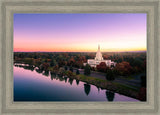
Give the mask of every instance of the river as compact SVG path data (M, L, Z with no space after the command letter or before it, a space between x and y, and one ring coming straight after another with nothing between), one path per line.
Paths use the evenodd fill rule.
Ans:
M104 89L98 88L95 86L90 84L65 77L60 77L56 75L51 75L49 72L48 74L44 73L38 73L34 68L33 70L25 69L22 67L18 67L14 66L14 101L133 101L131 102L140 101L133 98L128 97L120 94L109 91Z

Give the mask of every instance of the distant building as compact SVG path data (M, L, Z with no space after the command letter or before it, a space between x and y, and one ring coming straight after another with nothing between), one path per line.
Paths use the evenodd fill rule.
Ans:
M86 64L88 64L92 67L96 67L98 65L102 62L105 62L108 67L111 67L111 65L115 66L116 64L116 63L110 60L104 60L102 56L102 53L100 51L100 46L98 46L98 51L97 51L95 59L88 59L87 62L88 63L84 63L84 67Z

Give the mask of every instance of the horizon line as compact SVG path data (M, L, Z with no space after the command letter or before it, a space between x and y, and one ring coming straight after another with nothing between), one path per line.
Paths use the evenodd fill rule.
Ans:
M15 52L27 52L25 53L32 52L30 53L35 52L46 52L47 54L47 52L60 53L72 53L70 52L77 53L85 53L94 52L92 51L80 51L82 52L78 51L70 51L72 52L68 51L69 52L63 51L12 51ZM147 50L143 50L145 51L101 51L102 53L109 52L147 52ZM98 51L93 51L96 52Z

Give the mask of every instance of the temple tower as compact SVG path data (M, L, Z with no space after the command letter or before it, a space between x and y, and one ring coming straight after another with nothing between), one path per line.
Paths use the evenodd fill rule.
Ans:
M98 45L98 50L96 54L95 60L100 61L104 60L103 59L102 54L100 51L100 45Z

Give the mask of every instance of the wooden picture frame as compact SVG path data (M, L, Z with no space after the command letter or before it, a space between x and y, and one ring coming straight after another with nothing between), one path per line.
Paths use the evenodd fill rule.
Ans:
M160 92L158 88L160 74L160 64L159 60L160 58L159 54L160 42L159 33L160 21L159 23L160 15L159 16L160 8L160 0L132 0L134 1L126 0L73 0L40 0L42 1L34 0L0 0L1 10L0 17L2 17L0 23L1 27L0 36L0 56L1 54L0 63L0 98L0 112L2 115L9 114L34 114L32 115L39 114L105 114L109 113L120 114L128 113L145 114L160 114L158 106L160 102L158 98ZM13 13L147 13L147 102L13 102L13 40Z

